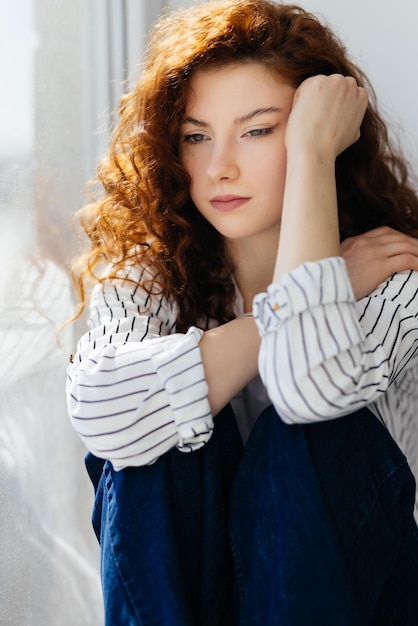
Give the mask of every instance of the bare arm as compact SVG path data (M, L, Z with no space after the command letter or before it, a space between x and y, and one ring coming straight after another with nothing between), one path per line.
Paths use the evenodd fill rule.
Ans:
M259 333L253 318L250 316L238 318L219 327L205 332L200 342L200 348L208 389L208 398L213 416L230 401L232 397L257 376L258 372L257 362L260 343Z
M286 184L283 206L280 241L273 282L279 282L283 274L306 262L339 255L340 248L335 173L335 158L359 137L359 130L367 105L367 95L364 89L358 87L354 79L337 75L327 76L316 76L306 80L296 92L286 131L286 144L288 152Z

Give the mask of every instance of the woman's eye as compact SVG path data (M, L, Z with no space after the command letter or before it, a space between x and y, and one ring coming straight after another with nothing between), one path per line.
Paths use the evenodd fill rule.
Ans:
M272 133L274 128L272 127L268 127L264 128L259 128L248 131L248 135L252 137L257 137L270 134Z
M193 144L200 143L204 140L206 136L204 134L200 133L193 133L191 134L185 135L183 141L186 143L191 143Z

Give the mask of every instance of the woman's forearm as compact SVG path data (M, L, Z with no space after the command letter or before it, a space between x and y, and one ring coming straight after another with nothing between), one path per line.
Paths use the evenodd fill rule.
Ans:
M259 332L252 316L242 316L223 325L205 332L199 344L208 388L208 399L213 415L217 414L228 402L258 374L258 357L260 342Z
M308 261L315 261L324 258L339 255L339 232L334 159L324 159L314 152L303 151L294 155L289 155L281 227L280 240L273 281L279 283L283 274Z

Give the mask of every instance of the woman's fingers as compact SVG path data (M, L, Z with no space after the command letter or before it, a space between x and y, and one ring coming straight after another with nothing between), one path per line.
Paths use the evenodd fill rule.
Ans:
M286 146L290 149L304 145L314 149L320 154L334 159L344 150L357 140L360 135L360 127L367 107L368 99L366 90L358 86L354 78L336 74L328 76L320 75L311 77L304 81L295 92L292 111L289 119L286 136Z
M383 281L395 273L406 270L418 270L418 240L408 235L387 227L381 227L360 235L349 238L341 243L341 254L345 260L348 272L356 298L359 299L369 294Z

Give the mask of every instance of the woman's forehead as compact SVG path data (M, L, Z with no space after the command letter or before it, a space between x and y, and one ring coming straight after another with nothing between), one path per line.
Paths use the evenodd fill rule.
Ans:
M277 74L273 73L268 67L261 63L237 63L206 69L199 69L192 75L188 88L186 104L186 111L204 109L218 108L219 105L226 106L236 104L256 106L259 99L285 98L295 90Z

